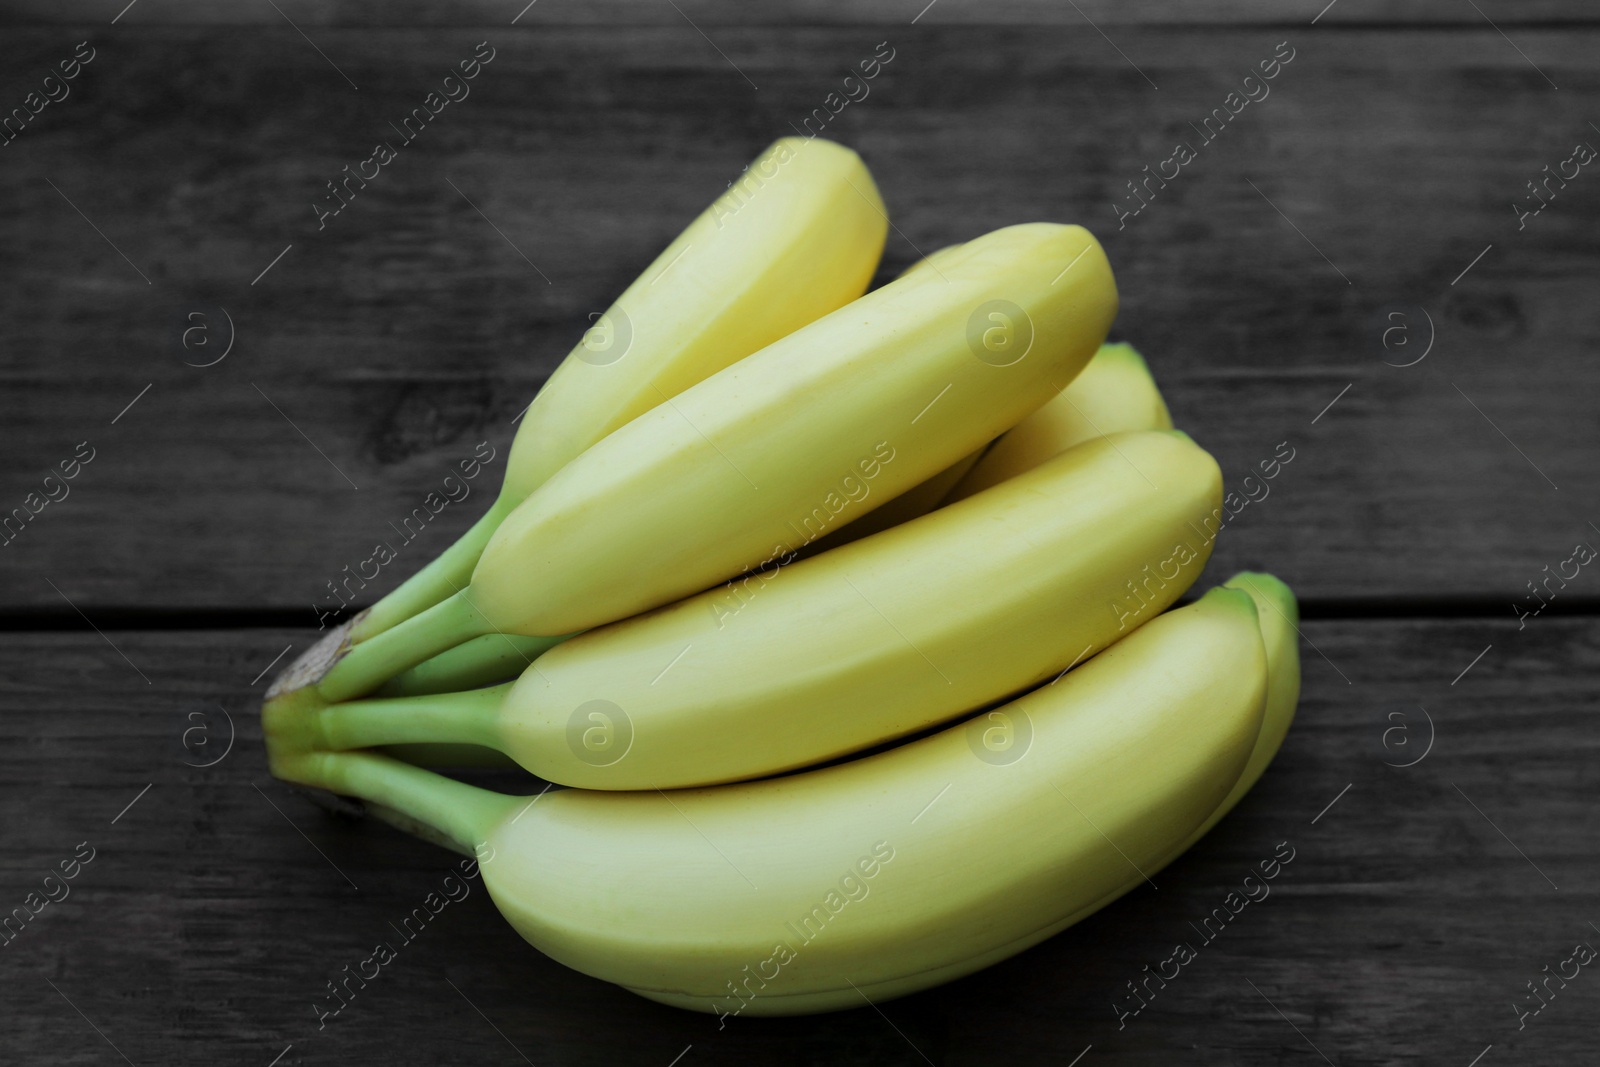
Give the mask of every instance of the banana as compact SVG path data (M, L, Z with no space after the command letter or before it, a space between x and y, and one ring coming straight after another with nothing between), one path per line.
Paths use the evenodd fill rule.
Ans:
M522 937L559 962L666 1004L720 1014L780 1015L840 1009L910 993L962 976L1020 951L1092 912L1188 837L1237 781L1261 729L1268 671L1252 598L1239 590L1219 587L1192 604L1157 618L1067 675L972 721L858 760L784 777L687 791L618 793L565 790L523 798L491 793L373 753L279 754L273 771L292 780L362 798L382 817L478 857L486 888Z
M1262 722L1243 770L1224 799L1189 836L1143 868L1141 877L1132 878L1092 905L1091 912L1109 904L1181 856L1230 812L1260 777L1278 751L1294 717L1300 690L1300 670L1298 652L1298 607L1294 595L1282 581L1272 575L1256 572L1241 572L1223 584L1223 588L1245 591L1254 601L1264 649L1267 680Z
M803 557L818 554L901 524L934 510L965 474L981 457L988 444L964 457L956 463L881 505L867 514L811 543L800 553Z
M829 533L807 546L801 554L807 556L839 546L902 523L933 510L991 445L986 443L951 466L906 491L845 526ZM962 246L958 244L942 248L915 262L902 273L902 277L919 270L931 268L955 259Z
M351 641L365 640L435 604L467 585L484 545L508 514L550 476L608 433L723 368L860 296L871 280L883 248L888 219L870 174L856 153L832 142L795 137L777 141L753 161L739 180L683 231L600 317L546 382L523 416L510 453L503 487L493 506L455 545L372 607L351 629Z
M855 522L819 540L810 551L823 551L896 525L965 497L1038 465L1082 441L1126 430L1170 429L1173 422L1141 356L1128 344L1104 344L1079 374L1056 397L995 440ZM929 255L907 271L935 268L961 246L952 246Z
M639 613L745 572L859 516L957 461L1038 407L1092 357L1116 311L1115 286L1102 248L1082 227L1032 223L1000 230L968 243L940 270L912 272L721 371L610 434L548 479L501 523L479 561L469 587L416 617L345 651L317 685L330 701L358 696L430 656L487 632L559 636Z
M1082 441L1127 430L1170 429L1173 424L1164 401L1142 356L1129 343L1104 344L1075 380L1044 406L1000 437L944 498L944 504L962 499L1031 468Z
M316 749L352 749L404 743L472 743L500 750L544 780L595 790L675 788L750 778L807 766L925 729L1046 680L1109 645L1177 600L1206 566L1221 493L1221 473L1208 453L1176 433L1146 432L1089 441L984 493L863 540L575 637L538 658L515 684L446 695L343 703L323 709L303 724L305 736L290 738L295 723L283 721L268 737L273 744Z
M1000 438L850 524L815 541L800 555L812 555L898 525L1039 465L1082 440L1126 430L1168 429L1172 424L1167 409L1142 357L1129 344L1104 344L1066 390ZM376 695L388 697L448 692L505 681L513 677L550 643L544 639L487 635L444 653L387 682ZM990 449L997 452L971 480L962 480ZM938 262L953 250L944 248L909 269Z
M1257 781L1275 756L1288 732L1298 703L1301 681L1298 647L1298 605L1295 597L1287 585L1273 575L1255 572L1241 572L1224 583L1225 587L1243 590L1255 601L1265 651L1268 674L1268 695L1261 729L1243 773L1226 798L1179 851L1185 850L1208 831L1229 812Z
M941 248L916 261L902 273L904 275L923 270L932 270L939 274L939 268L952 262L960 255L963 244L956 244Z

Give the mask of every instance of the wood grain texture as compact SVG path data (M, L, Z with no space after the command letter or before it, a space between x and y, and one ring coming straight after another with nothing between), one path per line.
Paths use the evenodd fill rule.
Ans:
M441 882L454 857L381 826L331 817L265 774L251 680L284 647L308 642L306 630L134 633L12 635L0 652L0 682L11 697L0 735L0 891L11 908L81 841L98 850L63 901L48 905L0 955L9 1008L0 1054L6 1063L117 1063L107 1039L136 1064L267 1063L293 1043L282 1064L523 1062L568 1064L667 1063L696 1064L1063 1064L1092 1044L1081 1064L1319 1063L1307 1039L1336 1063L1466 1063L1492 1042L1494 1063L1576 1063L1590 1059L1600 984L1586 971L1519 1032L1511 1002L1580 941L1599 944L1600 861L1594 854L1593 798L1600 782L1589 679L1600 666L1600 621L1544 619L1516 628L1480 620L1306 623L1304 700L1283 752L1252 794L1188 855L1110 908L1024 955L939 991L819 1019L729 1021L673 1011L561 968L520 941L478 888L448 908L321 1032L311 1001ZM1285 840L1295 852L1262 901L1250 904L1207 945L1192 929ZM1186 940L1199 956L1120 1031L1112 1002ZM237 731L231 752L208 769L229 737L218 708L230 712ZM1420 704L1438 731L1426 759L1406 770L1428 740ZM1495 647L1453 686L1452 678L1490 642Z
M251 3L208 3L203 0L163 0L141 3L115 0L66 6L46 0L13 0L0 15L0 25L100 25L111 21L136 27L167 25L247 25L327 27L450 27L518 25L531 33L546 25L699 25L709 30L729 26L897 25L916 24L1113 26L1120 25L1306 25L1374 24L1487 26L1490 20L1503 27L1594 21L1595 10L1577 0L1497 0L1474 7L1441 0L1399 0L1381 5L1361 0L1291 0L1080 0L1072 5L1043 0L868 0L772 0L743 4L720 0L675 0L671 5L648 0L592 0L578 5L523 0L403 0L394 4L373 0L282 0L270 6Z
M1586 168L1520 229L1512 205L1581 141L1596 144L1593 10L1572 0L1284 4L1262 0L839 3L367 3L58 5L25 0L0 11L0 117L89 39L96 58L0 151L0 517L86 441L95 458L0 554L0 608L14 625L98 618L105 633L9 631L0 647L0 910L18 906L83 841L97 856L0 954L8 1007L0 1063L211 1063L918 1064L1094 1063L1472 1063L1587 1063L1599 990L1586 972L1519 1032L1513 1003L1578 941L1600 943L1592 685L1600 620L1512 616L1511 601L1585 539L1599 545L1595 345L1597 178ZM1283 755L1238 810L1148 887L1032 951L946 989L818 1020L717 1021L660 1007L561 968L519 941L476 887L321 1031L312 1000L443 879L453 857L378 826L330 816L266 775L254 708L273 664L311 644L326 582L368 555L481 440L500 456L365 592L376 596L449 542L492 496L517 414L585 325L768 140L791 132L886 38L897 58L825 131L864 153L896 222L880 278L940 246L1028 218L1084 221L1102 234L1123 288L1118 333L1145 350L1179 423L1220 457L1231 488L1286 441L1296 456L1221 537L1210 574L1260 566L1324 605L1351 596L1377 606L1470 597L1507 605L1500 618L1312 621L1304 625L1305 698ZM495 62L322 231L311 204L485 38ZM1294 62L1123 229L1113 205L1283 42ZM303 611L300 629L138 632L106 624L191 608ZM1271 890L1207 945L1191 929L1284 840L1297 851ZM1183 940L1199 957L1121 1029L1113 1003ZM1408 348L1380 343L1390 305L1407 305ZM195 310L207 312L210 349L179 340ZM1556 606L1597 593L1584 573Z
M118 28L92 32L96 55L64 102L50 106L3 149L0 261L11 278L0 323L0 377L7 395L0 504L13 509L83 440L96 460L0 554L8 606L69 613L68 606L305 607L328 595L325 583L368 555L479 440L505 451L516 415L586 323L772 137L790 132L884 36L873 28L727 29L715 50L686 27L548 28L493 36L497 59L355 201L319 232L312 204L345 166L361 160L485 33L326 31L315 49L290 28ZM1056 25L1031 31L918 25L892 35L897 58L826 130L869 159L895 218L882 275L935 248L1020 219L1083 219L1104 236L1124 294L1117 330L1146 351L1179 422L1220 457L1232 488L1286 439L1298 458L1221 538L1216 573L1270 564L1308 597L1474 594L1509 598L1590 535L1600 426L1594 418L1597 262L1587 238L1600 216L1600 184L1585 171L1519 233L1512 200L1593 131L1582 103L1597 86L1594 31L1519 33L1519 52L1495 32L1141 29L1117 41L1159 91L1099 36ZM4 94L19 101L80 39L56 29L8 32ZM1212 145L1192 130L1286 36L1296 57ZM374 596L439 549L487 503L496 466L371 585ZM1429 357L1412 368L1378 346L1380 309L1396 301L1423 306L1437 336ZM1113 201L1184 139L1199 157L1119 232ZM224 361L178 343L189 310L224 308L236 337Z

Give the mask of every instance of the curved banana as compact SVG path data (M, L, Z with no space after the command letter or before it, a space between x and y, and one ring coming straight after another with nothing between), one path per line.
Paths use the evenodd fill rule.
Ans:
M1084 440L1128 430L1170 429L1173 424L1165 403L1142 356L1129 343L1104 344L1080 374L1051 401L1000 437L944 498L944 504L959 500L1028 470Z
M1286 584L1271 574L1241 571L1222 586L1248 593L1256 605L1258 625L1263 642L1267 679L1262 721L1244 768L1227 795L1189 836L1143 868L1143 875L1152 875L1180 857L1230 812L1260 777L1278 751L1295 715L1300 689L1300 669L1298 651L1298 608L1296 599ZM1144 882L1142 877L1132 878L1097 902L1091 911L1107 905Z
M1299 699L1301 678L1297 640L1299 636L1297 600L1287 585L1273 575L1256 572L1240 572L1223 585L1247 592L1255 602L1264 645L1268 672L1268 696L1261 729L1244 771L1222 804L1196 831L1185 848L1207 832L1231 810L1260 777L1277 753L1290 728Z
M992 443L986 443L952 465L841 528L836 529L806 546L801 555L807 556L821 552L900 524L933 510L976 463ZM954 259L962 246L958 244L942 248L915 262L902 273L901 277Z
M526 798L490 793L378 755L359 752L279 755L273 769L282 777L366 799L393 821L478 855L486 887L502 912L527 941L568 966L667 1004L720 1014L774 1015L833 1010L910 993L959 977L1020 951L1089 913L1190 835L1236 782L1260 730L1267 668L1252 598L1236 589L1214 589L1194 604L1159 617L1057 681L972 721L858 760L785 777L694 790L613 793L567 790Z
M902 272L902 276L926 269L932 269L937 273L939 268L954 261L959 255L964 245L958 243L941 248L916 261Z
M556 636L624 618L738 575L842 525L950 465L1035 409L1092 357L1116 311L1115 287L1104 251L1082 227L1038 223L1009 227L968 243L941 270L910 273L701 382L609 435L540 486L495 532L466 590L348 651L317 684L329 700L349 699L447 648L488 632Z
M870 282L883 248L888 218L868 170L855 152L829 141L796 137L777 140L748 166L743 176L682 232L598 319L541 388L523 417L509 454L502 492L486 514L453 546L355 620L350 639L363 641L435 604L467 585L483 548L505 517L552 474L613 430L723 368L860 296Z
M1103 344L1082 371L1057 396L994 441L855 522L818 541L811 550L825 550L899 524L1033 468L1082 441L1123 431L1171 429L1171 418L1142 357L1129 344ZM932 269L960 245L935 252L910 269Z
M1171 428L1169 412L1142 357L1130 344L1104 344L1066 390L1000 438L859 519L815 541L801 555L812 555L897 525L972 494L1040 464L1082 440L1121 431ZM431 659L385 684L376 695L388 697L448 692L510 680L549 643L544 639L488 634ZM966 475L990 449L997 450L996 458L965 482ZM942 249L910 269L938 261L953 249Z
M268 738L313 749L352 749L399 743L466 742L498 749L544 780L596 790L675 788L757 777L822 762L927 728L1056 676L1159 614L1187 590L1209 559L1212 537L1206 532L1220 505L1221 475L1212 457L1175 433L1149 432L1090 441L985 493L852 544L573 638L543 655L512 685L447 695L336 704L305 722L305 739Z
M547 639L491 634L474 639L438 655L390 679L374 693L378 697L396 697L452 692L511 680L537 655L551 647ZM989 447L985 445L950 467L845 526L827 534L807 546L799 555L806 557L904 522L934 509ZM928 264L949 259L960 245L943 248L903 271L901 276ZM430 756L448 756L447 745L430 747ZM447 760L434 766L450 765ZM474 761L477 753L467 753Z

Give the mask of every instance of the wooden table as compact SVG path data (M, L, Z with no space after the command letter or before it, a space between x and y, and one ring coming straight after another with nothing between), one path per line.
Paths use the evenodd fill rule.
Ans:
M1600 535L1597 497L1600 177L1582 167L1536 216L1529 186L1599 136L1594 11L1572 0L1123 3L801 3L522 3L209 5L177 0L60 5L31 0L7 8L0 107L16 106L86 40L87 66L0 152L4 510L20 504L59 463L88 455L69 488L2 548L1 907L19 906L60 861L95 856L0 955L7 1010L0 1061L19 1064L622 1063L1543 1064L1592 1062L1600 978L1579 976L1520 1030L1513 1003L1582 941L1600 945L1593 681L1600 657L1596 578L1585 570L1537 617L1526 587ZM327 582L360 558L481 440L505 452L515 417L585 324L761 147L799 122L883 40L896 57L827 132L862 151L894 218L883 277L936 248L1013 221L1085 221L1106 241L1125 300L1116 331L1145 351L1180 423L1220 458L1231 484L1286 440L1297 458L1222 536L1206 582L1247 566L1278 572L1304 597L1305 697L1282 756L1238 810L1156 882L1021 957L935 992L829 1017L730 1024L650 1004L549 962L514 936L481 893L450 911L321 1031L311 1002L441 878L452 857L383 828L328 816L266 774L254 711L273 665L314 641ZM496 54L471 91L323 230L311 203L483 40ZM1284 840L1297 854L1277 883L1120 1030L1112 1002ZM1120 228L1114 203L1280 47L1295 56L1192 165ZM466 528L486 494L443 512L374 595Z

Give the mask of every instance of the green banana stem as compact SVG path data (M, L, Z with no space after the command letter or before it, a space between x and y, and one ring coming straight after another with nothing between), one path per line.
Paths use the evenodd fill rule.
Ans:
M421 767L438 769L516 771L522 769L515 761L501 751L471 744L441 743L420 743L384 746L379 751L408 763Z
M496 749L501 743L495 726L501 705L514 682L498 686L461 692L389 699L369 699L331 705L304 719L306 750L345 750L395 744L438 742L466 742Z
M501 494L481 518L437 557L357 617L350 631L350 639L355 645L368 640L421 613L468 586L474 569L484 549L504 518L514 509L518 501L508 499L503 488Z
M433 833L419 835L438 841L433 835L468 855L476 854L494 828L529 800L473 786L389 757L368 752L307 754L295 760L288 777L303 784L366 800L381 807L380 815L396 813ZM414 829L401 821L401 829Z
M316 684L317 691L330 702L344 701L370 693L388 680L438 654L490 631L488 623L472 603L469 587L390 629L348 649Z
M521 674L535 659L568 637L532 637L510 634L485 634L439 654L385 682L374 694L380 697L404 697L463 691L510 680Z

